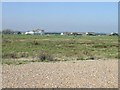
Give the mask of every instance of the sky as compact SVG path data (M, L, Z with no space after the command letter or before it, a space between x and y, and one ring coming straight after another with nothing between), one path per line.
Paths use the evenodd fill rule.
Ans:
M43 29L47 32L68 32L66 31L75 32L105 32L103 33L117 32L118 30L118 3L116 2L3 2L2 5L2 29L11 29L15 31L30 31L36 29Z

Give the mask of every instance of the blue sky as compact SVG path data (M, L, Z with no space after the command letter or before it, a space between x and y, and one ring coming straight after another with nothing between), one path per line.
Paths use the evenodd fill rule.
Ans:
M118 30L118 3L116 2L55 2L57 3L53 2L3 2L2 5L2 23L3 29L10 29L22 31L28 31L39 28L46 30L44 31L60 32L67 31L86 32L90 31L95 32L107 32L105 33L113 32L117 32Z

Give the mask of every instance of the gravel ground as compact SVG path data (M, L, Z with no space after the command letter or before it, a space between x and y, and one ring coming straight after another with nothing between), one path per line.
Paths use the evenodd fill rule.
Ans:
M2 70L2 83L3 88L117 88L118 86L118 60L99 60L91 61L87 60L89 61L72 61L58 62L52 63L54 62L34 62L26 64L18 65L3 65Z

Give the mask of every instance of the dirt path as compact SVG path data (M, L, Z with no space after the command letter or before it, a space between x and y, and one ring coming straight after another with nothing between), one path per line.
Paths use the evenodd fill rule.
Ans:
M116 60L97 60L95 61L78 61L72 62L74 61L58 62L54 63L50 62L34 62L26 64L18 65L3 65L3 69L2 73L3 75L2 77L3 81L2 83L4 88L44 88L57 88L55 87L62 88L77 88L75 87L82 88L117 88L118 86L118 61Z

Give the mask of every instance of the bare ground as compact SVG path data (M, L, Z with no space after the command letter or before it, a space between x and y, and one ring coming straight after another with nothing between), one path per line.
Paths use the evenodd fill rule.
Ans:
M3 88L117 88L118 86L118 60L96 60L92 61L88 60L89 61L72 61L58 62L52 63L54 62L34 62L26 64L18 65L3 65L2 70L2 83Z

